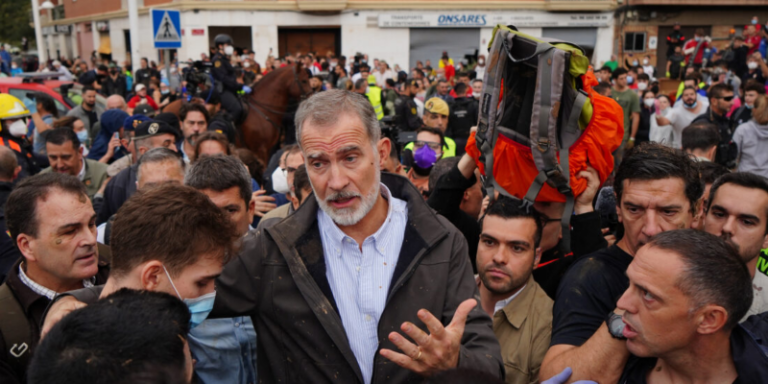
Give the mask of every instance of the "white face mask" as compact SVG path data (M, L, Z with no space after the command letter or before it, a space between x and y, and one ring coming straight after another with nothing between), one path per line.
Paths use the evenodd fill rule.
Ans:
M23 120L17 120L8 127L9 132L12 136L17 137L21 137L27 134L27 126Z
M287 193L290 191L290 187L288 186L286 173L279 167L271 174L272 186L273 190L278 193Z
M250 63L246 61L247 62L244 62L243 66L244 68L248 68L250 67Z
M758 63L753 61L749 62L748 61L747 65L749 69L756 69L758 67Z
M224 53L227 55L232 55L234 53L234 49L233 47L228 45L224 49Z
M643 101L645 105L649 108L653 107L655 102L655 99L644 99Z
M646 82L638 82L638 90L642 91L647 89L648 85L648 83Z
M647 59L643 59L643 65L647 65L649 64L649 60Z

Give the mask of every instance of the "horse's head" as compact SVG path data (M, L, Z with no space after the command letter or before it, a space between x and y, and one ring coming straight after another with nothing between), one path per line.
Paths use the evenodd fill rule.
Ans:
M294 80L289 88L289 94L293 99L302 100L310 96L313 92L309 82L310 77L308 71L303 66L300 61L293 65L292 71L294 76Z

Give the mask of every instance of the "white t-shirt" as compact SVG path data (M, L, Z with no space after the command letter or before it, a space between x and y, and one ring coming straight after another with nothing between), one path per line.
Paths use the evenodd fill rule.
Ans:
M377 70L373 72L375 78L376 78L376 85L383 89L386 87L386 80L389 79L394 78L393 72L391 70L387 70L383 73L382 74L381 72Z
M685 108L675 109L666 117L669 119L672 126L674 135L672 148L681 149L682 145L682 132L686 127L690 125L692 121L706 110L705 108L700 108L697 112L692 112Z

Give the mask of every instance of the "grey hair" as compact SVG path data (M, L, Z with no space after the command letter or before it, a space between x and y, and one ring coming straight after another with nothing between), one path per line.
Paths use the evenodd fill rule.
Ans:
M349 91L338 89L334 89L315 94L300 104L295 116L296 140L301 148L301 135L304 123L310 120L313 124L324 127L336 122L341 114L346 112L357 116L363 123L372 145L376 146L381 136L380 126L375 112L369 101L364 96Z
M180 154L164 147L159 147L148 150L140 157L137 163L137 180L140 180L141 169L143 164L168 162L177 162L183 172L186 168L186 164Z

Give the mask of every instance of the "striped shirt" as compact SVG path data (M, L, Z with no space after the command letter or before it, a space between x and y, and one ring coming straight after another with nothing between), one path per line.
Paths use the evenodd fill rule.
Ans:
M38 295L43 296L51 300L55 298L58 293L39 284L35 282L27 276L22 266L23 264L19 266L19 277L22 282L29 288ZM96 278L95 276L91 278L82 280L84 288L89 288L93 287L95 283Z
M387 216L383 224L375 233L364 240L361 253L360 247L355 240L344 234L341 230L325 212L319 209L317 215L326 264L326 275L338 309L351 348L356 358L366 384L371 384L374 358L378 348L378 323L385 306L391 281L399 256L404 237L408 214L406 202L392 196L388 188L381 183L382 195L388 200L389 204Z

